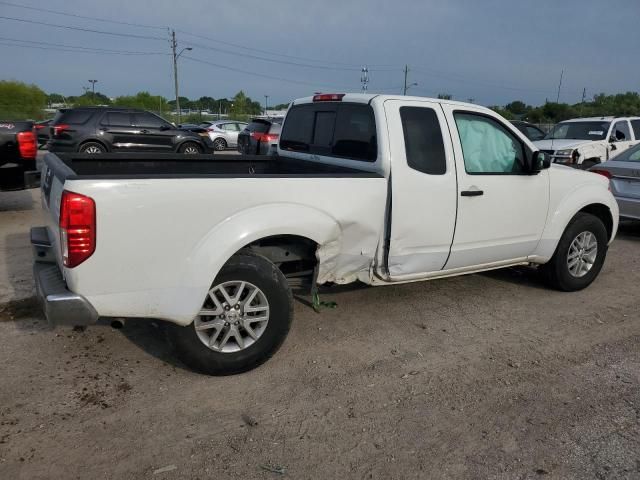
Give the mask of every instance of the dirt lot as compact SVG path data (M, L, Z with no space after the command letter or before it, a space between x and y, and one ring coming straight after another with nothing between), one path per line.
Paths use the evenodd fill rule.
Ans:
M339 308L318 314L297 301L293 330L279 353L261 368L239 376L212 379L188 371L171 356L161 325L141 321L128 323L122 331L100 326L83 331L48 329L33 298L28 227L41 222L37 192L0 193L0 479L78 478L177 479L276 478L317 479L492 478L640 478L640 224L624 224L597 282L584 292L565 294L545 289L531 271L519 269L378 289L354 287L325 292L324 299L337 301Z

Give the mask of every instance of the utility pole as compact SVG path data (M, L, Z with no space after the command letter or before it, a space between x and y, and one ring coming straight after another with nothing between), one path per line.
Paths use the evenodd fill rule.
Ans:
M582 115L584 104L586 97L586 86L583 90L581 102L580 115Z
M361 74L362 91L366 93L368 87L369 79L368 73L368 69L365 65L361 70L362 76Z
M95 103L95 83L99 82L97 81L99 80L91 79L89 80L88 80L92 85L92 99Z
M178 76L177 61L181 54L185 51L191 51L193 47L188 47L184 48L178 53L176 53L177 47L177 43L176 39L175 30L172 30L171 41L170 39L173 55L174 79L176 105L178 125L180 123L181 117L181 111L179 101Z
M562 83L564 71L564 69L562 69L560 79L558 88L557 99L556 103L559 103L560 94L561 90Z
M178 79L177 72L177 56L176 52L177 46L175 31L176 30L172 30L172 36L171 43L173 55L174 78L175 96L176 101L177 123L180 124L181 113L179 99Z
M405 65L404 72L404 82L403 95L405 95L406 96L408 88L407 83L408 78L408 74L409 68L408 70L408 65Z
M265 116L267 115L268 103L268 101L269 95L264 95L265 99L265 113L264 111Z

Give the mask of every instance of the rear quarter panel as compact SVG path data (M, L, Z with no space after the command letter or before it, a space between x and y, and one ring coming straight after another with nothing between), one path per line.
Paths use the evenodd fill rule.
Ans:
M94 255L76 268L65 270L65 277L71 290L86 297L94 306L101 316L161 318L181 324L189 324L200 308L207 291L219 270L235 252L255 240L273 235L288 234L306 236L320 245L317 254L321 264L319 282L349 283L358 279L368 281L383 225L386 185L384 178L211 178L120 180L70 180L64 188L92 197L96 201L97 221L97 245Z

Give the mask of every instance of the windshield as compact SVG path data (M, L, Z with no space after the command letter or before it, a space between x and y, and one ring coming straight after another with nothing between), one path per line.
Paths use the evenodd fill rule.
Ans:
M569 122L557 124L545 137L545 139L566 139L589 140L602 140L606 138L610 123L609 122L593 121L586 122Z

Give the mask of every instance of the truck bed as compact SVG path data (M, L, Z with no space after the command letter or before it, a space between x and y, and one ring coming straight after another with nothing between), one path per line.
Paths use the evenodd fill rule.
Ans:
M53 164L56 175L68 180L97 179L131 179L212 177L219 178L266 177L307 177L311 176L324 177L382 177L379 174L348 167L313 162L277 156L237 155L222 154L210 155L188 155L145 153L138 154L103 154L99 156L82 154L48 154L46 162Z

